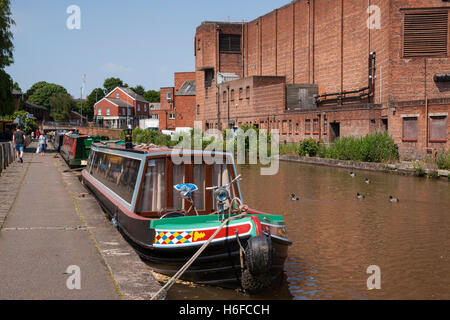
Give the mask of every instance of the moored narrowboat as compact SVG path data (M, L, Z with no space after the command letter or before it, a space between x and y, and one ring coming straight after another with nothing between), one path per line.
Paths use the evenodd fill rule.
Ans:
M290 244L282 216L268 214L251 209L244 205L232 154L215 152L214 156L221 161L210 164L204 156L213 154L198 150L177 150L168 148L140 146L128 150L123 143L96 143L92 146L86 169L82 173L82 181L94 194L112 219L113 223L141 257L158 273L173 276L208 241L207 247L180 278L188 281L231 288L240 288L253 293L268 287L282 274L288 248ZM183 162L173 160L174 151L182 154Z
M84 134L76 133L64 133L62 140L62 144L60 145L59 152L70 167L82 167L87 165L87 160L89 156L91 147L94 142L98 142L102 140L108 140L108 137L98 136L89 136Z

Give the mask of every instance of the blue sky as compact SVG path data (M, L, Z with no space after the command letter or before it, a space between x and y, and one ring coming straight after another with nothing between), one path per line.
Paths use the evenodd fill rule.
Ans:
M203 21L250 21L290 2L289 0L230 0L226 1L204 0L185 1L179 0L129 0L125 1L109 0L12 0L11 9L16 25L13 29L15 50L14 55L15 62L6 70L25 92L34 83L42 80L63 85L74 97L79 97L83 74L86 74L86 93L90 93L95 87L102 87L104 79L111 76L118 77L131 86L141 84L148 90L173 85L173 72L194 71L193 41L196 27ZM70 5L77 5L81 10L81 30L71 30L66 27L66 22L70 15L66 11Z

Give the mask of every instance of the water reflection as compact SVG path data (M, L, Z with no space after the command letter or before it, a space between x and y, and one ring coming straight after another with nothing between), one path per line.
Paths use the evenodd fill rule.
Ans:
M450 190L448 181L426 179L373 172L355 171L356 177L350 177L349 170L281 162L279 174L272 176L261 176L258 166L240 165L238 171L243 177L241 187L245 202L252 208L284 216L289 237L293 241L285 267L285 275L278 287L258 296L251 296L224 289L199 287L191 290L201 299L423 299L450 299L450 276L448 272L450 265ZM382 274L382 289L368 291L366 283L369 276L366 271L370 265L380 266ZM389 194L399 198L400 203L390 203ZM356 193L364 194L366 199L357 199ZM290 200L293 192L300 201ZM365 183L366 178L370 179L370 184ZM172 298L183 298L176 294Z

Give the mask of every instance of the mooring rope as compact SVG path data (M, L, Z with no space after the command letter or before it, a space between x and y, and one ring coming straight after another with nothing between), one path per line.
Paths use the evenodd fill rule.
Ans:
M166 290L167 292L171 287L181 276L192 264L200 255L224 227L226 225L233 220L243 218L247 216L247 212L246 212L239 215L231 217L225 220L222 224L216 231L208 240L189 260L158 292L150 300L156 300L160 294Z

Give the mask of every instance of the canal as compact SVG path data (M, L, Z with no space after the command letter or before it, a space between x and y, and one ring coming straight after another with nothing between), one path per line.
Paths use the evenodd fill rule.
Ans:
M168 299L231 299L235 300L258 299L441 299L450 299L450 189L448 181L428 179L374 172L356 171L356 177L349 176L351 170L286 162L281 162L279 173L274 176L261 176L259 167L246 165L237 168L243 178L241 185L244 201L251 207L259 210L284 216L289 237L293 241L285 267L284 277L277 286L260 295L252 296L231 290L205 286L192 287L181 285L174 286L168 294ZM381 290L368 290L367 281L371 274L367 274L367 267L377 265L381 272ZM391 194L401 201L393 204L389 200ZM300 201L291 201L290 193L295 193ZM357 193L365 195L364 199L356 198ZM370 179L370 185L365 182L366 178Z

